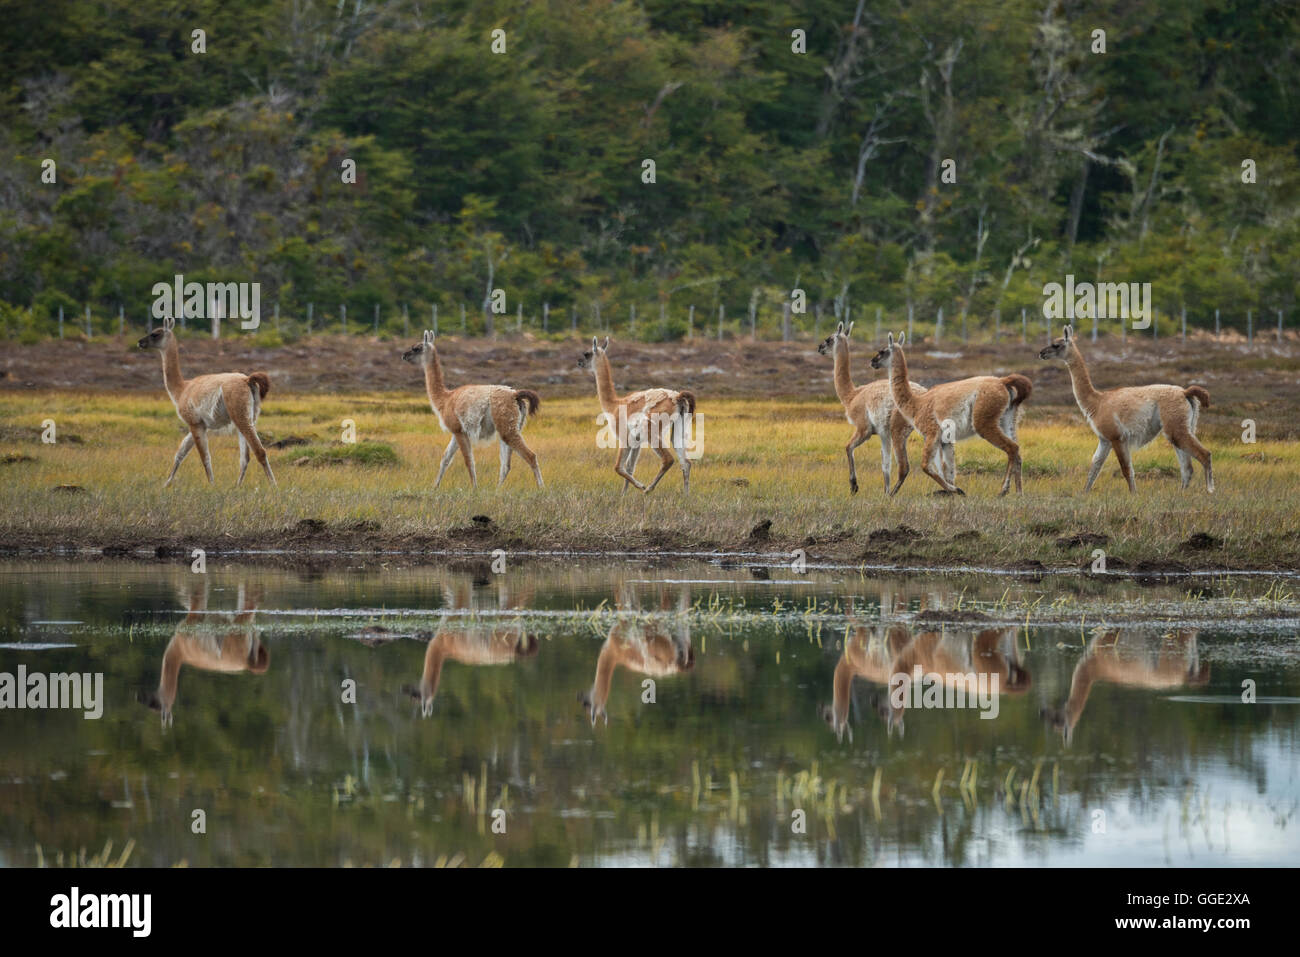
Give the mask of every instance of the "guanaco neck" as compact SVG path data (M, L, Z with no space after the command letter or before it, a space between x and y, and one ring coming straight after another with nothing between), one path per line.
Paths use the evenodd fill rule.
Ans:
M834 722L834 728L837 732L846 725L848 721L852 682L855 675L855 668L845 652L835 670L833 680L832 714Z
M440 407L450 393L445 387L440 358L435 348L430 347L430 356L424 363L424 368L426 391L432 406L436 409Z
M848 406L855 392L851 377L849 353L847 339L842 340L837 337L834 348L834 383L836 393L843 405Z
M169 336L167 344L161 353L165 387L174 404L177 404L185 383L180 367L178 346L174 336Z
M622 657L622 651L612 639L607 638L598 657L596 676L591 691L593 715L604 712L606 708L614 672Z
M164 654L158 694L164 713L170 712L174 704L177 692L179 675L184 659L184 650L180 641L174 635Z
M1063 708L1067 727L1071 730L1076 727L1088 699L1092 686L1097 678L1099 669L1096 659L1091 654L1078 663L1073 674L1068 698Z
M602 353L595 356L595 374L598 396L602 408L605 412L613 414L618 406L618 397L615 390L611 366L607 357Z
M442 667L447 655L446 649L441 634L431 640L427 648L420 689L422 700L427 701L431 700L436 696L439 684Z
M914 397L910 383L906 361L903 351L899 346L891 347L890 374L891 391L896 405L906 414L910 415L913 409Z
M1093 386L1084 359L1076 345L1068 351L1066 362L1071 378L1073 392L1077 403L1086 414L1091 416L1095 411L1100 399L1100 394Z

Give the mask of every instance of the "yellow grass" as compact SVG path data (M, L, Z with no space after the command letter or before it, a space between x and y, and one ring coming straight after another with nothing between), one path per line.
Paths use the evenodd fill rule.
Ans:
M1111 458L1090 497L1080 494L1095 442L1075 409L1029 407L1021 430L1026 494L997 499L1005 457L976 438L957 447L958 480L967 497L934 497L935 484L919 470L920 437L911 438L912 473L896 500L883 495L877 438L858 449L860 495L849 496L844 446L851 432L837 403L700 399L703 457L693 469L691 495L681 495L681 473L674 467L653 495L626 494L612 470L613 451L598 448L595 398L546 400L524 435L539 457L547 486L539 491L518 456L505 488L497 489L496 444L477 447L479 488L471 491L462 461L455 460L440 491L432 487L446 439L421 395L270 395L258 427L267 441L298 434L320 449L340 440L345 419L354 420L358 440L390 444L398 465L298 464L303 448L270 451L280 488L272 490L253 462L243 488L234 488L238 455L233 435L211 440L217 486L207 486L196 452L187 459L171 489L162 489L182 428L165 396L51 392L0 394L0 534L5 544L72 547L179 542L224 547L286 547L284 532L306 518L364 544L419 547L638 550L708 549L793 550L844 560L1012 565L1029 560L1078 565L1096 545L1062 548L1055 539L1086 532L1107 535L1106 554L1123 562L1179 562L1194 567L1299 567L1300 513L1293 502L1300 450L1283 443L1242 444L1238 433L1202 421L1201 437L1213 451L1218 492L1207 495L1198 467L1191 489L1181 490L1173 450L1160 438L1135 456L1139 494L1129 497ZM921 538L891 545L869 540L870 532L902 525L921 532ZM495 520L492 533L473 539L456 536L479 513ZM1197 531L1224 540L1221 549L1178 550ZM59 442L42 445L37 434L44 419L55 420ZM647 482L657 470L657 457L646 449L637 476ZM767 518L773 522L767 543L750 542L750 529ZM54 491L60 485L81 486L83 492Z

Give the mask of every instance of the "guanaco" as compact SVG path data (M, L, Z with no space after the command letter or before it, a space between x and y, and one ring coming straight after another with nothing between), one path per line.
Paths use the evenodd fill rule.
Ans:
M878 630L859 625L853 628L845 643L844 650L834 672L832 686L832 705L822 707L821 716L836 735L837 741L842 741L846 733L851 744L853 740L849 717L853 679L861 678L878 685L887 686L894 671L892 666L895 659L911 641L911 635L906 626L895 624ZM889 717L883 710L882 716Z
M855 495L859 490L854 456L856 449L873 435L879 436L881 445L881 466L885 493L890 491L891 454L898 463L898 487L902 485L909 471L906 443L913 429L904 416L895 408L889 378L881 379L862 386L854 386L851 376L849 354L849 338L854 325L851 321L847 327L841 320L836 330L817 347L821 355L832 354L834 359L834 386L837 395L844 407L847 420L856 430L845 448L848 461L850 492ZM911 388L914 394L923 394L927 389L912 381Z
M164 727L174 723L173 711L181 668L184 664L203 671L230 673L248 672L259 675L269 668L269 651L261 642L253 622L260 594L255 588L247 590L241 585L238 590L237 611L234 615L207 615L206 583L196 583L190 590L188 614L178 626L164 653L158 690L143 700L150 708L159 712Z
M692 463L686 449L686 439L696 407L696 397L692 391L654 388L631 393L621 397L617 395L608 355L610 339L607 335L603 347L593 336L590 349L579 358L577 367L591 370L596 380L598 397L607 426L616 437L615 473L625 480L624 494L631 484L648 495L672 467L675 454L683 475L683 491L689 493L689 480ZM648 442L661 458L661 469L648 487L636 479L634 474L641 447Z
M689 594L684 585L677 599L677 614L671 622L659 617L618 617L599 651L594 682L589 689L579 694L578 698L594 727L600 717L608 724L607 706L614 672L620 665L634 672L656 678L678 675L693 670L695 663L695 655L691 642L689 626L684 616L689 607ZM621 612L635 611L636 606L629 586L620 586L621 599L616 604Z
M460 629L441 629L428 641L418 693L423 717L431 716L444 662L450 660L473 666L509 664L521 658L536 656L540 643L535 635L526 633L518 626L472 627Z
M1042 710L1040 714L1050 726L1061 732L1064 743L1068 746L1095 683L1100 682L1151 690L1170 690L1186 686L1201 687L1209 683L1210 667L1199 660L1196 630L1180 630L1162 636L1102 628L1095 631L1085 653L1074 668L1068 698L1060 708Z
M1112 447L1131 494L1137 492L1131 461L1132 453L1146 445L1162 432L1173 446L1178 460L1183 488L1187 488L1193 476L1192 457L1201 463L1208 493L1214 491L1211 453L1200 442L1195 435L1200 409L1210 407L1209 391L1200 386L1181 387L1162 384L1119 388L1101 391L1094 388L1071 326L1065 325L1062 336L1040 351L1040 359L1059 359L1067 364L1076 401L1088 424L1099 440L1091 464L1084 492L1089 493Z
M273 486L276 482L255 426L262 403L270 388L269 376L265 372L206 374L186 381L181 372L178 346L174 331L174 319L166 318L161 328L152 330L138 341L138 348L159 350L161 354L165 387L180 418L189 430L176 452L172 469L163 487L169 486L190 449L197 448L209 482L215 485L207 439L208 432L237 431L240 451L240 468L237 485L242 484L249 461L250 448Z
M924 441L922 469L947 493L965 494L955 483L955 442L978 435L1007 454L1007 467L1000 495L1006 495L1014 478L1017 493L1022 492L1022 463L1016 434L1024 403L1032 393L1032 382L1023 375L979 376L937 385L919 396L910 384L903 347L906 333L900 333L897 341L890 332L887 346L874 356L871 362L873 368L888 368L894 402L908 422L922 434ZM890 494L898 493L897 483Z
M539 648L538 636L526 632L522 625L513 623L459 624L464 618L448 616L428 642L419 687L405 686L404 690L414 699L420 701L422 716L430 717L444 665L448 660L472 666L502 665L537 655ZM471 575L453 574L443 581L443 603L447 611L492 612L530 607L535 591L527 581L511 580L505 575L491 576L485 564ZM481 590L495 582L495 590Z
M444 452L434 487L438 488L459 447L474 488L477 484L472 442L489 442L495 436L499 437L500 468L498 486L504 482L510 470L512 453L517 452L532 469L538 488L544 485L537 457L525 443L521 434L529 415L538 413L540 398L536 391L500 385L465 385L450 390L445 387L442 366L434 343L435 333L426 329L421 342L403 354L404 361L422 366L428 399L442 429L452 435Z
M911 680L918 665L923 675L938 674L948 682L962 679L969 691L971 681L989 675L989 686L995 688L997 694L1021 694L1028 690L1032 682L1031 675L1022 665L1014 628L984 629L976 633L924 632L916 635L893 660L890 667L890 681L904 674ZM897 729L901 738L903 731L903 717L907 701L900 708L890 695L888 723L890 731Z

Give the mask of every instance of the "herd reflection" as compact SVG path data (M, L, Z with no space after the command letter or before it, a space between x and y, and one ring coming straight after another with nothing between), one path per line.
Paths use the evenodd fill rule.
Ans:
M853 740L854 679L861 679L871 687L868 714L881 722L888 736L903 735L905 711L919 699L896 691L903 678L932 675L941 690L964 684L970 689L988 686L994 695L1024 695L1034 684L1024 662L1017 628L921 627L894 619L896 595L886 589L879 598L880 624L862 624L850 601L850 623L830 678L831 702L818 711L838 741ZM418 687L407 687L424 717L431 716L447 661L469 666L508 665L539 654L540 635L526 628L524 612L536 603L533 587L483 572L449 574L442 582L443 619L427 641ZM696 654L691 635L691 584L619 582L613 595L614 619L595 656L593 681L576 695L591 725L608 724L611 697L618 668L655 680L683 675L695 669ZM1042 706L1038 715L1070 745L1095 683L1158 691L1205 686L1210 681L1210 666L1201 662L1194 629L1158 634L1147 630L1096 629L1073 670L1068 695L1060 706ZM239 585L235 611L209 612L207 579L193 582L184 598L188 609L164 650L157 689L141 699L172 726L182 666L206 672L263 674L271 661L254 620L263 598L259 585Z
M546 561L512 564L500 574L476 559L438 568L360 560L356 568L311 570L210 566L209 574L131 563L12 568L7 660L54 674L103 671L104 712L97 722L69 712L6 711L1 764L12 812L0 853L34 865L37 845L75 850L92 837L134 838L146 864L368 864L503 860L510 866L654 862L703 865L952 863L1211 862L1276 865L1295 855L1297 711L1300 663L1288 626L1224 619L1240 602L1223 586L1200 607L1183 601L1184 586L1081 581L987 582L965 575L883 577L810 567L807 576L701 563ZM222 841L189 841L188 815L216 794ZM917 672L940 679L910 684L922 694L893 699L895 679ZM49 809L85 809L91 823L59 824ZM1262 686L1258 706L1237 705L1246 678ZM1107 834L1093 831L1094 808L1118 825ZM794 810L806 811L806 833L791 831ZM492 827L504 809L508 831Z
M823 717L840 741L846 734L852 742L849 715L853 678L861 678L886 689L871 696L872 708L884 722L888 734L904 732L904 713L912 699L911 684L917 675L934 678L940 690L962 688L962 700L974 708L978 702L976 689L988 689L992 695L1025 693L1031 685L1031 676L1021 662L1014 626L980 630L913 631L905 625L896 623L878 628L859 626L851 630L832 682L832 706L823 709Z

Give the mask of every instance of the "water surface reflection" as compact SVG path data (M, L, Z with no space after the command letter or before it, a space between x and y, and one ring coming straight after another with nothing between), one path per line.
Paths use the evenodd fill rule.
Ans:
M28 864L133 841L133 865L504 863L508 865L1287 864L1297 860L1299 665L1291 606L1239 597L1268 591L1268 581L1207 582L1200 588L1062 579L993 582L967 577L874 578L843 570L757 575L750 568L631 562L602 567L560 562L523 565L497 576L486 566L325 570L212 569L108 563L0 564L0 671L103 672L105 711L97 722L67 711L0 710L0 863ZM920 671L942 676L933 693L943 702L960 674L997 690L978 707L935 707L926 697L891 701L890 678ZM190 832L194 808L207 811L207 835ZM1257 704L1242 703L1244 681L1255 683Z

